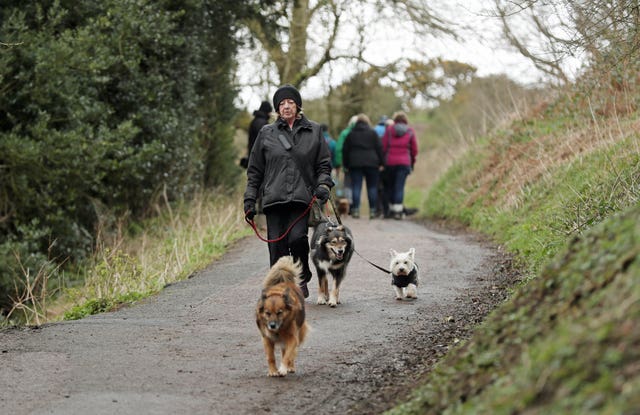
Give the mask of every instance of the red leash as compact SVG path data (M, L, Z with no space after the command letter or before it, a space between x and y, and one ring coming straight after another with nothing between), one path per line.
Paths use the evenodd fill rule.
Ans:
M279 237L275 239L267 239L260 235L254 220L246 217L247 212L245 212L245 220L253 229L257 237L264 242L270 243L279 241L286 237L289 233L295 224L301 220L310 211L313 204L318 198L314 195L311 201L304 212L297 218L293 221L284 234Z

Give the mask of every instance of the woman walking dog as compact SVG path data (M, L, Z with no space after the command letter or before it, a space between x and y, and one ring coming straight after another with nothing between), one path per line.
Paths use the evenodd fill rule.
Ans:
M261 197L267 225L268 244L271 267L275 264L280 257L290 255L301 262L303 270L303 280L300 285L305 298L309 295L307 284L311 277L311 271L309 266L308 215L293 223L303 215L315 195L322 206L328 199L333 182L331 176L331 154L323 135L320 125L306 118L302 112L302 101L299 91L291 85L285 85L277 89L273 97L273 104L278 116L277 120L261 129L249 157L247 172L247 185L244 196L244 210L246 219L252 220L256 213L256 200ZM292 224L288 234L284 235Z

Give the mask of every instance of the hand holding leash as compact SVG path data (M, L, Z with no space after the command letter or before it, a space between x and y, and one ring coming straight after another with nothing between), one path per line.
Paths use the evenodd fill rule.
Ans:
M326 203L329 200L330 196L330 191L327 185L322 184L317 186L314 192L314 196L318 199L318 202L322 205Z
M255 206L255 201L251 200L245 200L244 203L245 220L248 221L254 220L253 219L257 213Z

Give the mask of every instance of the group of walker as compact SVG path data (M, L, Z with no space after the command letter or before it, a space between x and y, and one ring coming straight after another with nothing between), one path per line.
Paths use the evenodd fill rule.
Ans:
M320 125L323 137L329 148L333 182L335 186L334 193L336 197L347 201L349 215L355 218L360 218L360 213L363 183L366 187L369 206L369 217L373 219L378 217L403 219L408 211L404 205L404 191L407 178L413 170L418 152L418 146L415 131L409 124L407 115L400 110L390 118L383 115L374 127L368 116L363 113L351 117L347 126L341 131L337 140L331 137L327 124ZM272 109L270 101L263 101L259 109L253 112L254 118L249 126L248 155L251 150L262 127L268 124Z
M407 115L399 110L390 120L383 116L374 129L367 115L359 114L353 117L347 127L341 134L336 147L341 153L342 162L339 166L343 169L344 182L351 192L350 215L359 219L363 182L366 186L369 205L369 215L371 219L379 217L401 219L405 216L405 211L403 202L406 179L413 169L418 153L418 147L415 130L408 125Z

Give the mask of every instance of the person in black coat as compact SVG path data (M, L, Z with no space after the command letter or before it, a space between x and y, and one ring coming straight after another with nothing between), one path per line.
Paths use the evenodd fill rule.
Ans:
M328 199L333 182L331 176L331 155L319 124L306 118L302 113L302 99L297 89L290 85L284 85L274 93L273 103L278 115L277 120L261 129L249 157L247 172L247 184L244 196L244 212L247 219L252 220L256 213L256 200L261 196L263 209L266 218L268 239L274 241L268 243L271 267L275 264L280 257L290 255L301 262L303 269L303 281L300 285L305 297L309 295L307 285L312 276L309 264L308 215L302 216L315 195L322 206ZM276 240L286 233L290 226L291 228L283 239Z
M351 179L352 195L351 216L358 219L360 215L360 203L363 180L366 181L370 218L378 217L377 207L378 189L378 183L380 179L380 172L384 167L384 162L381 141L377 133L372 129L369 118L364 114L358 114L355 125L346 138L343 147L343 164Z
M272 111L272 107L269 101L262 101L260 108L252 113L254 117L249 126L248 137L248 148L247 155L250 154L255 142L259 132L263 127L269 123L270 115Z

